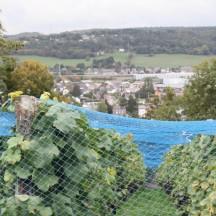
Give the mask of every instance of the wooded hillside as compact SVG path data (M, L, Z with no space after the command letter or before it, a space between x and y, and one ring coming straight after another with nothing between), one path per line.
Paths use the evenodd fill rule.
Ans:
M76 31L67 32L56 34L45 35L37 33L24 33L17 35L7 36L8 39L16 39L23 41L26 47L17 54L26 55L33 55L48 56L62 58L71 58L76 59L92 57L109 52L115 52L120 50L123 52L133 52L139 54L144 54L151 55L164 53L171 54L184 54L207 55L216 54L216 27L161 27L153 28L140 28L118 29L99 29Z

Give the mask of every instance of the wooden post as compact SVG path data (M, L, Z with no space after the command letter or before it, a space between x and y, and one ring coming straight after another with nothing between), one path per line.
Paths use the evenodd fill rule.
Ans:
M25 136L25 139L29 140L30 138L31 129L31 125L35 116L35 114L37 110L37 100L35 97L26 95L22 95L16 99L15 102L15 108L17 119L16 129L16 133L17 133L21 134Z
M16 99L15 102L15 110L17 118L16 131L16 133L24 135L25 139L26 140L30 140L31 136L31 126L35 116L37 109L38 105L37 100L35 97L26 95L22 95ZM17 179L17 187L16 191L17 195L25 194L32 195L32 190L31 183L31 179Z

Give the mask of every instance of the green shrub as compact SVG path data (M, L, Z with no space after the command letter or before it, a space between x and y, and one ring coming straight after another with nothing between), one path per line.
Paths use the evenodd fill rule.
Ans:
M142 156L137 147L132 141L132 137L130 134L124 137L112 130L96 129L90 128L85 117L78 112L61 105L49 105L42 102L32 125L31 134L25 137L19 134L14 137L9 139L6 144L6 149L1 156L1 164L3 168L4 176L4 186L5 194L0 201L1 215L15 216L28 215L40 215L44 216L55 215L74 215L79 216L108 215L112 209L109 207L118 203L118 200L129 193L129 186L134 185L139 186L145 179L145 168Z
M160 166L157 175L158 180L161 182L166 189L168 193L170 193L175 200L176 205L179 209L179 214L186 214L200 216L216 216L216 136L203 136L196 136L194 140L190 143L185 145L177 145L173 147L171 151L165 155L165 159L164 163Z

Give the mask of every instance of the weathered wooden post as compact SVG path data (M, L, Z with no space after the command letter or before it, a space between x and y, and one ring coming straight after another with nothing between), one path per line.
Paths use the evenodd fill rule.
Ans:
M17 118L16 131L16 133L24 135L25 139L26 140L30 140L31 136L31 126L33 122L37 109L38 105L37 100L35 97L26 95L20 95L15 101L15 110ZM22 194L26 194L32 195L33 192L32 189L31 189L27 191L26 190L25 188L31 188L31 179L30 182L26 182L26 180L21 179L17 179L17 187L16 192L18 195Z
M16 131L16 133L19 133L25 136L25 139L29 140L30 139L31 125L35 116L37 109L38 105L37 100L35 97L26 95L22 95L16 99L15 102L15 110L17 118Z

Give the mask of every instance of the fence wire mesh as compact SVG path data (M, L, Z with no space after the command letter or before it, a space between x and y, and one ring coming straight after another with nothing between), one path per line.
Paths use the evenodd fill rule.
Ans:
M216 216L216 140L214 135L198 135L191 141L181 145L174 145L170 151L165 154L163 162L154 166L146 164L144 156L135 142L132 133L123 135L115 130L100 125L100 118L92 120L97 121L97 126L89 123L89 115L76 108L59 103L52 103L45 101L36 102L32 97L28 103L25 96L17 101L16 110L17 122L15 131L12 137L3 136L1 140L0 175L0 200L1 216L28 216L32 215L51 216L65 216L69 215L80 216L103 216L107 215L136 216L156 216L191 215L204 216ZM133 131L133 125L126 125ZM176 144L174 138L172 144ZM154 148L153 151L161 151Z

